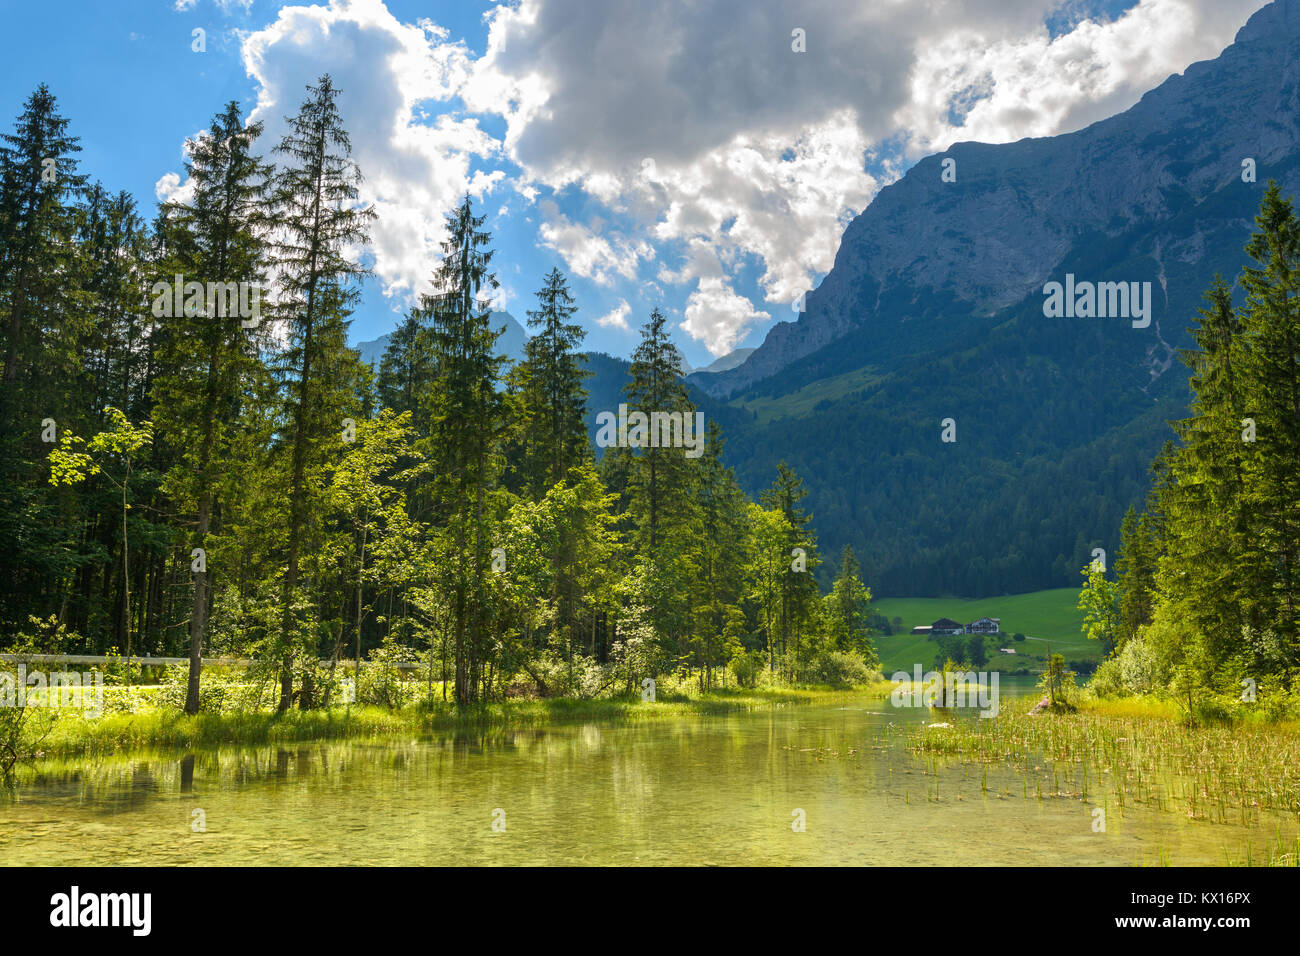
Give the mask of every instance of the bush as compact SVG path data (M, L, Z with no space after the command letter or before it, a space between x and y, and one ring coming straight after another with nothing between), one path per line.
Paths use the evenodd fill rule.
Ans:
M44 664L32 665L28 655L62 653L66 645L77 639L75 634L68 633L53 615L44 621L33 616L29 618L30 632L19 632L13 639L8 651L19 656L19 660L0 663L0 787L12 785L13 772L18 763L35 758L45 737L50 733L56 721L56 708L37 705L30 696L19 703L19 697L27 692L20 685L18 669L23 664L28 664L27 670L44 670Z
M258 696L249 676L241 672L233 673L213 666L202 669L200 683L200 711L204 713L225 713L255 708ZM162 690L149 700L124 692L106 695L106 710L138 713L150 704L182 711L187 697L189 664L174 664L167 667L161 678Z
M1111 657L1105 660L1098 666L1093 676L1085 688L1089 695L1096 698L1117 698L1126 696L1126 690L1123 683L1121 667L1118 658Z
M1026 640L1026 636L1022 633L1016 631L1013 635L1013 640L1018 642L1022 642Z
M764 664L762 655L752 651L742 651L733 657L729 663L729 668L738 685L745 689L754 689Z
M817 653L812 660L808 673L808 679L811 683L828 685L837 688L849 688L866 684L872 681L876 676L860 656L851 652L834 650Z
M1300 681L1297 681L1296 689L1288 691L1283 682L1267 682L1260 685L1258 693L1258 702L1259 712L1266 721L1275 722L1300 717Z
M1126 643L1117 658L1119 664L1121 680L1124 688L1129 694L1142 695L1164 690L1170 678L1167 666L1162 662L1156 650L1145 638L1146 629Z
M379 647L370 652L368 664L361 667L359 685L356 689L356 699L358 703L378 705L392 709L398 709L412 702L419 687L418 680L406 681L402 670L396 665L418 661L418 655L414 650L399 643L391 637L385 637ZM343 675L334 675L341 681Z

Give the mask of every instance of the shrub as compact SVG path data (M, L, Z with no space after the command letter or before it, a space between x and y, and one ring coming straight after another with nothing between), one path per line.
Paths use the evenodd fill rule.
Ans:
M876 676L860 656L851 652L829 650L818 653L813 657L808 673L808 680L813 683L827 685L837 688L848 688L865 684L871 682Z
M257 694L251 683L250 675L235 673L209 666L201 671L200 690L200 711L206 713L223 713L255 708ZM121 692L106 696L106 710L133 712L140 712L141 704L183 710L187 695L189 664L175 664L167 667L162 676L162 689L150 699L140 699L138 695L131 695ZM121 700L121 706L107 703L116 700Z
M752 689L756 686L759 675L764 665L762 655L752 651L742 651L734 656L729 663L729 668L738 685L742 688Z
M400 708L413 701L419 685L417 681L407 681L398 665L419 660L414 650L399 643L391 637L385 637L379 647L369 653L369 662L360 669L359 685L356 689L357 703L372 704L393 709Z
M1148 629L1144 629L1143 633L1129 640L1124 646L1117 659L1120 671L1120 678L1125 691L1137 695L1147 694L1165 689L1169 680L1168 668L1162 662L1154 647L1143 636Z
M1086 687L1086 691L1092 696L1098 698L1116 698L1125 696L1126 692L1122 678L1122 672L1119 660L1114 656L1101 662Z

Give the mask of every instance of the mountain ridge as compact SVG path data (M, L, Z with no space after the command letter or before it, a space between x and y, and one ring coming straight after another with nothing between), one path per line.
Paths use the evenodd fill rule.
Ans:
M996 145L962 143L920 161L850 224L831 270L796 323L777 325L749 360L730 372L691 375L688 382L722 402L728 439L725 456L750 494L768 485L780 459L803 475L826 559L821 575L833 575L841 547L851 544L877 594L983 596L1074 585L1094 546L1115 553L1120 519L1128 504L1140 504L1150 484L1148 464L1187 409L1187 373L1176 357L1216 272L1235 279L1266 183L1274 177L1289 195L1300 185L1300 0L1283 0L1256 13L1221 54L1166 80L1124 112L1071 133ZM1135 329L1127 319L1046 318L1042 284L1068 275L1092 281L1150 282L1154 300L1149 327ZM956 159L957 182L945 184L940 175L944 158ZM941 421L956 422L956 442L941 442ZM1246 159L1254 160L1256 178L1242 177Z
M694 373L693 383L719 398L736 394L874 320L904 322L920 317L907 308L917 292L950 292L954 301L977 315L1005 308L1042 284L1066 256L1081 229L1115 236L1170 213L1163 190L1205 192L1210 181L1228 182L1241 172L1238 163L1200 163L1214 147L1206 144L1197 157L1161 153L1146 133L1155 113L1172 113L1180 123L1195 123L1196 114L1187 97L1209 78L1240 107L1242 119L1235 130L1222 130L1218 139L1238 145L1249 140L1252 125L1264 131L1251 146L1260 168L1295 148L1295 119L1283 130L1268 124L1270 109L1256 95L1258 86L1233 73L1242 61L1268 49L1283 54L1300 31L1300 2L1279 0L1255 13L1217 59L1196 62L1146 93L1129 109L1076 131L996 145L965 141L918 161L903 177L881 190L870 205L847 226L831 272L809 296L799 321L775 324L761 345L737 368L719 373ZM986 237L986 248L937 259L933 253L973 235ZM1095 158L1104 149L1125 166L1124 175L1098 176ZM956 160L956 183L942 183L939 174L945 159ZM1286 56L1273 56L1271 65L1281 74L1289 67ZM1293 88L1287 105L1293 118L1297 108ZM1146 169L1142 160L1162 160ZM1119 149L1126 138L1132 149Z

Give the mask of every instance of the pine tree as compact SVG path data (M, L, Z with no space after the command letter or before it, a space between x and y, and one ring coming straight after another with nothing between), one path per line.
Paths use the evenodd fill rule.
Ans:
M315 475L331 439L340 433L349 378L358 373L356 356L346 346L346 323L360 290L354 285L368 270L347 257L352 248L368 243L368 225L374 211L356 206L362 176L351 156L351 145L336 104L339 94L327 73L312 87L298 114L287 119L289 130L275 151L289 162L278 171L274 194L276 217L275 264L281 285L277 313L287 324L292 339L281 360L287 410L288 446L287 490L289 499L282 618L280 632L281 678L280 711L291 707L293 692L293 653L307 627L298 618L300 565L310 533L310 496L322 494L321 480Z
M482 676L487 628L484 577L487 572L489 543L486 538L486 497L498 480L500 468L499 444L504 430L504 402L496 387L505 359L495 352L499 332L492 330L485 294L498 286L491 265L490 235L481 229L486 216L474 216L469 196L447 218L448 238L443 244L444 256L434 276L434 293L423 298L423 313L430 325L430 343L438 375L428 399L432 455L455 553L451 591L455 633L455 685L458 704L477 699Z
M576 310L563 273L553 268L537 295L539 308L528 312L528 327L537 329L525 346L525 357L512 375L518 395L521 452L519 467L523 481L535 497L565 478L570 470L589 456L589 444L585 421L587 393L582 383L589 376L578 350L586 333L580 325L570 321Z
M167 263L160 289L165 297L175 274L205 285L203 309L184 309L164 320L168 333L163 337L166 371L156 386L157 424L162 440L177 450L179 460L169 474L167 486L172 499L194 512L193 533L185 558L195 554L189 618L189 673L185 709L190 714L198 713L203 645L211 602L210 535L220 500L237 493L231 484L241 469L233 452L249 383L264 376L260 356L264 333L260 317L240 316L240 305L254 303L253 286L260 290L265 276L265 247L261 209L269 186L270 167L251 151L262 130L262 123L245 125L238 103L232 101L210 121L209 129L189 143L187 171L193 190L192 202L170 206L172 226L188 235ZM206 298L207 283L248 290Z
M1242 544L1243 615L1257 633L1269 635L1287 667L1300 665L1300 346L1300 228L1290 200L1284 200L1276 183L1270 183L1256 220L1258 227L1246 250L1260 266L1244 268L1240 282L1246 293L1240 331L1246 345L1240 364L1249 416L1256 422L1257 440L1244 445L1242 506L1249 520Z

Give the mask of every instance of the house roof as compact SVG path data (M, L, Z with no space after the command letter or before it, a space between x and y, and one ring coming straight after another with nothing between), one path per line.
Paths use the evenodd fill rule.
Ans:
M933 623L932 628L938 629L955 628L961 628L963 625L956 621L948 618L941 618Z

